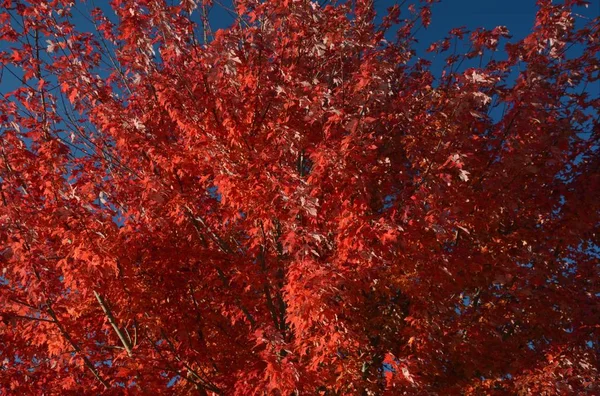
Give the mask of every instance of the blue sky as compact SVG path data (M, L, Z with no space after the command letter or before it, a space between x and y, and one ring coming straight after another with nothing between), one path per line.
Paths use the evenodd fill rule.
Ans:
M470 30L478 27L491 28L500 25L506 26L516 38L522 38L528 33L533 25L536 11L535 1L530 0L447 0L433 6L432 23L423 38L434 39L444 34L452 28L465 25ZM380 1L381 5L388 1Z

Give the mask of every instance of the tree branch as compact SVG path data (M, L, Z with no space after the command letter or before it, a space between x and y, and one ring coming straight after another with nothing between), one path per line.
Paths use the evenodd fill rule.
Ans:
M75 351L77 353L83 358L85 366L89 369L98 381L107 389L111 386L101 377L97 369L89 359L83 352L76 342L72 338L66 330L58 319L51 305L51 303L48 299L47 304L47 311L53 320L62 335L69 343Z
M206 229L213 240L224 254L234 254L234 251L217 235L211 229L200 216L196 217L191 210L186 204L185 207L189 216L193 226L196 231L197 235L201 238L200 224ZM241 302L237 296L236 298L236 304L244 314L247 319L253 327L256 325L256 321L250 313ZM231 288L229 280L223 271L219 267L215 267L218 275L221 280L227 288Z
M101 307L103 311L107 317L109 322L117 334L127 353L131 358L132 354L132 348L131 344L129 340L123 333L119 327L111 311L102 296L94 290L94 294Z

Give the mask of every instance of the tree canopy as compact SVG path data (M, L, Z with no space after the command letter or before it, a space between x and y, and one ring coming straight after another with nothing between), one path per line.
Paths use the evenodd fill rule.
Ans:
M508 29L454 29L422 53L415 49L416 31L429 25L434 1L391 5L386 15L377 14L372 1L236 0L229 4L215 1L115 0L96 8L95 2L0 0L0 137L0 394L199 394L204 395L579 394L600 392L600 155L599 98L589 93L599 78L600 20L581 17L582 0L539 0L535 25L524 40L511 40ZM221 30L210 29L210 7L219 7L233 16L233 25ZM431 58L445 59L437 69Z

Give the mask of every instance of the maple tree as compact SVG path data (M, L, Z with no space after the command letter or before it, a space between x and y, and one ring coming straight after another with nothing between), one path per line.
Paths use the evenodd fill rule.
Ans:
M19 82L0 96L0 363L0 394L326 394L555 394L600 392L598 368L600 356L600 207L599 98L588 93L599 77L600 22L576 14L585 1L539 1L535 25L525 39L512 42L506 28L452 31L422 55L415 50L415 31L430 24L432 2L392 6L381 20L371 2L320 3L303 0L237 0L229 5L211 1L112 0L113 15L89 2L1 0L0 27L2 78ZM218 5L234 16L228 29L211 30L207 12ZM436 74L428 55L445 58L443 70Z

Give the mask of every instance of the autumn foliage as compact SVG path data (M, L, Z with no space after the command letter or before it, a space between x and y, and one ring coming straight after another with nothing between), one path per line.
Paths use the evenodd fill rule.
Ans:
M114 0L97 8L88 2L0 0L0 63L2 78L0 105L0 395L131 394L270 395L519 394L600 394L600 153L599 98L589 93L599 81L600 23L577 14L586 2L539 0L535 24L526 39L512 40L506 27L468 32L458 27L419 53L414 38L436 12L432 1L391 6L384 16L369 1L325 2L290 0L215 2L148 0ZM235 19L230 29L210 29L210 7L220 7Z

